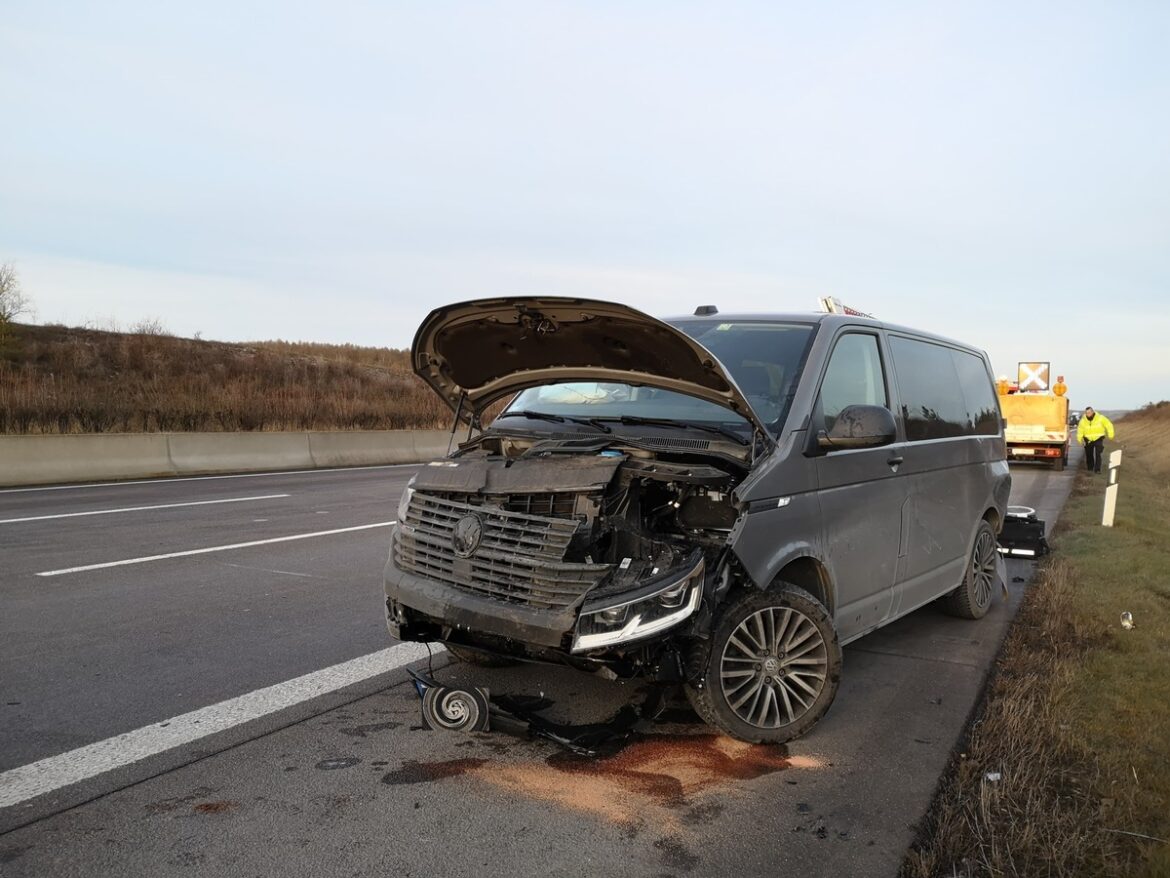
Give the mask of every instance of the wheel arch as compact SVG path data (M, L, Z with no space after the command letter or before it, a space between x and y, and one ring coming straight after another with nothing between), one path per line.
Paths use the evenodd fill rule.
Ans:
M1000 533L1003 523L1003 516L999 509L993 507L989 507L982 516L982 520L987 521L996 535Z
M831 619L835 613L835 605L834 592L827 569L820 561L809 555L803 555L789 560L778 572L770 584L770 588L780 587L784 584L791 584L800 587L819 601L828 612Z

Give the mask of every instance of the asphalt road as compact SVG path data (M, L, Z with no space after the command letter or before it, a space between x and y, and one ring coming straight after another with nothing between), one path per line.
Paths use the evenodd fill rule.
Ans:
M413 466L0 492L0 773L0 788L32 763L71 763L78 747L116 754L108 770L0 808L0 868L6 875L319 874L469 875L503 870L516 875L808 874L894 875L977 696L1024 586L977 624L954 619L929 606L847 647L842 686L833 709L809 736L784 748L755 748L713 736L682 703L670 709L654 732L611 759L581 763L551 745L496 733L468 737L420 730L417 700L401 669L325 684L321 694L283 703L175 747L135 753L134 730L204 722L180 717L225 702L232 705L295 678L393 653L382 622L380 574L398 496ZM541 666L484 671L437 657L437 676L553 698L560 717L578 721L604 718L636 694L631 687ZM1070 488L1072 474L1015 466L1012 502L1033 507L1052 524ZM1033 564L1012 560L1009 576L1028 578Z

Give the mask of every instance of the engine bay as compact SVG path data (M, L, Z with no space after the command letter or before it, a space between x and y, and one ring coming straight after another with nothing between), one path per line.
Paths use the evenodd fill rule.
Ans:
M579 523L564 560L576 563L611 565L612 573L589 597L624 591L677 566L699 546L706 552L720 552L738 516L731 494L743 475L723 460L719 465L697 454L651 450L610 438L532 439L488 433L462 448L458 455L425 468L416 479L415 490L457 491L463 500L511 510L571 518Z
M643 664L650 660L652 637L611 646L602 631L608 618L617 627L636 611L620 612L622 603L657 599L655 612L664 614L685 600L697 603L723 566L729 536L739 516L733 494L747 467L733 458L686 449L646 448L643 443L612 436L526 437L488 432L461 446L453 456L427 464L416 474L403 520L404 532L395 543L395 560L402 569L513 605L516 613L561 613L561 634L543 643L451 622L453 618L429 620L442 626L436 638L501 650L500 636L512 641L507 652L546 659L549 651L578 654L578 660ZM482 540L464 555L457 545L456 528L471 517L477 521L467 527L482 528ZM685 579L688 587L674 598L659 591ZM583 630L607 648L593 649Z

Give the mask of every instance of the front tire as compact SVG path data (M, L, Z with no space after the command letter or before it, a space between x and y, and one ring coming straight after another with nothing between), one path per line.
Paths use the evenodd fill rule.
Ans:
M836 632L826 608L809 593L791 584L768 590L746 591L727 605L715 626L701 681L685 686L691 705L705 722L740 740L752 743L784 743L805 734L829 709L839 686L842 655Z
M974 620L982 618L989 610L999 573L997 569L998 549L995 534L988 521L982 520L977 531L962 584L943 599L945 611L954 616Z

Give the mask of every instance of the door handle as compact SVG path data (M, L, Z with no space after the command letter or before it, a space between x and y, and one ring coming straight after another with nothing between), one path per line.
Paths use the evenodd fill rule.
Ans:
M904 461L904 456L892 456L887 461L888 465L895 467L901 465Z

